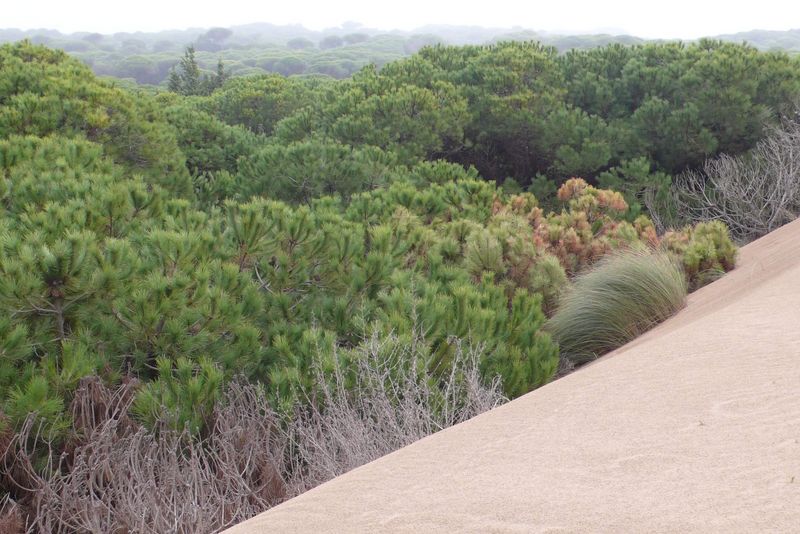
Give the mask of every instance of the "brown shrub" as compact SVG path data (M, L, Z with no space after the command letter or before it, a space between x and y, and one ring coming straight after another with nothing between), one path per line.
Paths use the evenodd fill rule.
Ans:
M0 507L0 532L96 532L109 533L214 532L230 527L316 485L446 427L465 420L504 401L498 380L485 387L477 368L481 347L468 347L454 339L457 350L451 366L434 374L420 366L428 352L421 336L406 344L394 336L374 336L342 357L336 356L333 371L325 373L317 367L319 387L285 419L271 410L263 387L233 381L215 408L209 430L202 438L168 430L166 423L150 431L128 415L137 385L132 379L111 390L96 376L81 381L71 407L76 431L64 446L48 440L34 416L30 416L8 443L2 471L6 485L22 498ZM49 444L50 450L42 451L42 443Z

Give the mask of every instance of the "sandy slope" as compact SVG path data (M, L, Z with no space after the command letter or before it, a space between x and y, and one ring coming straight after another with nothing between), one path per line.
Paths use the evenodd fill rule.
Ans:
M564 532L799 532L800 524L800 220L742 249L737 270L691 296L687 308L663 325L612 354L568 376L475 419L432 436L338 478L247 521L227 532Z

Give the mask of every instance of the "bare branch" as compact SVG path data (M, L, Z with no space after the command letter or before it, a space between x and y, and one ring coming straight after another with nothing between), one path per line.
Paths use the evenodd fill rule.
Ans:
M462 422L505 401L498 379L485 385L477 368L484 348L454 339L449 340L455 350L452 364L434 373L427 369L428 348L417 328L410 342L402 342L396 335L373 335L343 358L336 357L333 369L324 370L317 360L318 389L308 391L286 420L270 409L263 387L242 382L229 384L210 421L210 430L204 438L170 431L166 422L148 431L128 415L138 384L131 378L115 389L107 388L98 377L85 378L76 391L71 407L75 437L64 447L57 447L32 414L6 447L0 472L12 485L22 501L0 503L0 526L24 519L28 532L93 532L188 533L220 531L312 487L446 427Z
M800 213L800 123L796 120L785 120L780 127L770 129L767 136L747 155L734 157L723 155L706 162L702 172L690 171L678 177L673 192L680 215L692 221L721 220L726 223L735 239L746 242L766 234L795 219Z

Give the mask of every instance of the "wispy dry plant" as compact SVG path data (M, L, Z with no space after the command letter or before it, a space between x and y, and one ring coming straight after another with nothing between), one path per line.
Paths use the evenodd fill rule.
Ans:
M14 467L30 485L27 489L30 496L28 532L155 533L171 532L180 533L211 532L233 525L277 503L286 496L281 474L283 448L274 429L276 420L267 407L266 399L258 387L232 383L223 402L218 408L212 429L206 439L198 440L185 433L148 430L126 419L130 400L115 403L119 409L98 412L85 395L98 393L98 384L90 381L81 385L73 405L89 407L94 413L86 434L72 455L48 456L57 460L44 468L34 465L35 452L28 447L37 428L34 418L29 419L17 435L15 442ZM113 402L132 397L124 386L116 391L105 390L104 396Z
M325 372L317 365L318 388L299 401L288 420L271 410L263 387L234 381L216 407L207 432L201 437L170 431L167 423L149 430L128 416L138 385L133 379L112 390L95 377L82 380L71 406L76 435L64 446L50 441L51 450L43 453L40 445L49 441L32 415L6 446L2 473L16 484L18 503L8 499L0 509L0 527L17 528L19 532L59 533L76 532L107 533L188 533L220 531L316 485L442 429L466 420L505 401L498 379L485 385L477 368L482 348L451 339L455 349L451 366L431 372L425 366L428 349L420 336L405 345L395 336L375 335L345 355L334 351L335 363Z
M432 373L422 366L426 356L425 340L418 336L409 344L403 344L394 336L379 336L375 334L349 355L354 367L346 371L337 355L331 380L317 367L319 401L300 404L287 428L287 441L291 450L290 483L295 492L301 492L443 429L467 420L506 401L497 378L486 385L481 377L478 365L483 348L452 339L455 349L453 359L444 373Z
M707 161L701 171L690 171L678 177L673 188L679 214L690 221L722 220L729 228L732 234L738 241L745 242L755 239L795 219L800 213L800 122L795 117L768 131L767 136L747 155L735 156L723 155Z
M24 515L21 510L21 507L8 496L0 500L0 532L7 534L23 534L25 531L25 524Z

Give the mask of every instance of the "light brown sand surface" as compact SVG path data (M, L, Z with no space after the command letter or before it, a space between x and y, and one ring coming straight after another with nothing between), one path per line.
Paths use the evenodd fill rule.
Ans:
M742 249L737 270L690 296L687 308L663 325L599 361L497 409L429 437L331 481L235 527L228 533L334 532L800 532L800 220Z

